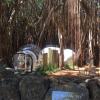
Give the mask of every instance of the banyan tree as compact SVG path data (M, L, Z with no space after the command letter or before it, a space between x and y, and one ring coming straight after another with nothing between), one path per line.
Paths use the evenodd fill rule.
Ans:
M0 59L12 56L19 48L21 46L28 43L33 43L38 46L42 49L46 44L52 44L59 45L60 49L59 64L60 68L64 66L63 58L64 60L63 50L64 48L68 48L72 49L75 53L76 54L74 58L77 65L81 67L82 66L88 63L92 65L99 66L100 62L100 39L99 41L100 35L99 25L100 15L100 1L98 0L14 0L10 0L13 2L7 2L7 0L3 0L5 1L0 1L0 31Z

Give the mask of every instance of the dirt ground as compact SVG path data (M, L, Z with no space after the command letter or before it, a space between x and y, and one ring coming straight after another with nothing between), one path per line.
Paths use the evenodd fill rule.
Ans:
M63 70L50 74L52 76L78 76L79 75L79 71L67 70Z

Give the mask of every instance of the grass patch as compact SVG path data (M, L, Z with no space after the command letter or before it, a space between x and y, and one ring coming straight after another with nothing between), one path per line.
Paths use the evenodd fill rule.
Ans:
M39 67L36 72L39 74L43 75L47 75L54 72L56 72L60 69L56 66L54 65L49 64L51 65L43 66Z
M71 64L65 64L64 68L67 69L72 70L73 69L73 65Z

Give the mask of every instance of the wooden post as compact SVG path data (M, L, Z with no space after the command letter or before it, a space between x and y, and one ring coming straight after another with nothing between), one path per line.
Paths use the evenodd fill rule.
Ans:
M59 58L58 51L57 50L53 50L52 61L53 65L58 66L59 66Z
M44 53L43 56L43 65L46 66L47 64L47 53Z
M52 64L52 58L53 52L49 47L48 56L48 64Z

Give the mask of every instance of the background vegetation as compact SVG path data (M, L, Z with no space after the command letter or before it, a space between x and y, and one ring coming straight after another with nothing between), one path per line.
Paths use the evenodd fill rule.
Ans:
M81 66L89 61L89 63L92 57L95 65L98 66L100 61L100 29L99 31L100 20L99 15L100 17L100 1L98 0L1 0L0 3L0 61L3 60L8 63L12 62L11 61L11 58L13 55L19 48L21 46L28 43L33 43L37 45L41 48L42 48L47 44L56 44L60 46L61 50L60 52L61 56L61 66L63 66L63 54L62 52L63 48L70 48L76 52L77 56L76 58L78 62L79 67L80 66Z

